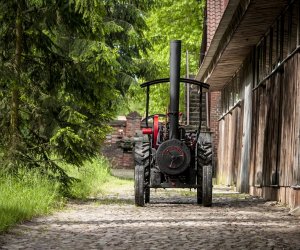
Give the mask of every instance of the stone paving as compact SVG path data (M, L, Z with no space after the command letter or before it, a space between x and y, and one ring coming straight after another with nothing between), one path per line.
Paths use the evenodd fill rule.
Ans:
M133 189L127 188L118 194L114 193L107 197L99 198L89 202L81 203L71 203L66 211L58 212L50 216L37 218L16 227L0 237L0 249L300 249L300 219L289 214L289 209L279 205L275 202L267 202L256 197L250 197L243 195L235 194L225 189L225 194L216 193L213 202L213 207L207 208L195 204L195 196L191 196L191 192L179 190L166 191L162 190L151 192L151 203L142 208L133 206Z

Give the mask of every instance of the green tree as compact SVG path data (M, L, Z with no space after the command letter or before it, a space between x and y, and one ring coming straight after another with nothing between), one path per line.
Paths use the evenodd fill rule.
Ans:
M186 50L189 50L189 68L190 74L196 74L198 67L200 52L200 46L202 34L203 13L205 1L193 0L184 0L178 1L162 0L158 6L152 10L150 12L147 18L147 22L149 29L145 32L145 36L150 40L153 48L147 55L148 60L151 59L152 64L156 65L155 78L160 78L169 77L169 46L171 40L182 40L182 46L181 75L185 76L186 72L185 67L185 58ZM153 113L164 113L168 103L169 96L168 85L162 85L152 88L151 87L152 92L150 105ZM136 105L136 103L144 103L144 92L137 86L134 84L130 91L131 97L135 102L131 105L135 108L139 108L142 113L144 111L142 105ZM183 92L183 88L181 88L181 101L184 101Z
M149 43L142 32L146 27L143 13L153 5L153 1L135 0L98 1L92 0L14 0L8 1L0 0L0 7L0 127L2 134L0 141L0 150L2 154L2 164L6 169L15 171L18 167L38 168L44 173L60 178L65 185L71 180L57 163L64 162L79 166L86 160L90 160L96 155L108 129L107 124L115 114L124 94L132 83L145 74L145 67L144 62L141 58L141 53L146 53Z

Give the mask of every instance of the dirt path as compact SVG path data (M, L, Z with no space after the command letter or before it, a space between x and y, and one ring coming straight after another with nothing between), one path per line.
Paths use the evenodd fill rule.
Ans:
M181 190L168 192L164 191L152 192L152 203L143 208L138 208L133 205L132 186L126 186L113 190L109 196L99 198L94 201L80 204L71 204L67 210L47 217L38 218L14 228L7 234L0 236L0 244L2 249L300 249L300 220L288 214L288 209L271 202L266 202L260 199L231 193L226 191L224 195L215 194L213 208L205 208L195 204L195 196L191 196L191 192Z

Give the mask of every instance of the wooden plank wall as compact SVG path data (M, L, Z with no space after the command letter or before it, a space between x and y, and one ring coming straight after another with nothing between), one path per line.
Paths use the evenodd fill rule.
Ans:
M237 191L246 193L249 192L249 173L251 146L251 138L252 116L252 83L254 78L253 73L253 60L255 59L254 52L251 52L244 62L242 67L239 72L240 85L239 88L239 95L242 100L242 109L241 109L243 113L240 121L241 131L241 146L240 165L238 170L237 185Z
M282 75L283 74L279 73L266 82L266 88L265 105L266 109L264 129L265 129L264 145L263 166L263 177L262 184L263 186L278 185L278 161L279 157L278 152L280 145L280 130L281 122L282 90Z
M235 123L236 121L236 128L234 142L234 165L232 173L233 177L233 182L237 185L238 185L237 180L240 172L241 164L242 148L243 148L242 144L243 134L243 122L242 124L244 113L244 101L241 101L237 109L236 114L236 118Z
M299 160L300 154L299 140L300 132L300 55L299 53L291 59L285 64L284 71L284 76L283 81L284 81L282 113L281 145L280 150L280 185L283 186L296 185L296 184L300 185L300 179L299 172L300 164Z
M300 160L299 162L300 154L300 88L300 56L299 52L285 63L282 71L275 74L261 87L255 90L253 94L252 133L250 170L250 179L249 183L254 193L259 194L268 199L281 201L292 206L300 205L300 196L299 191L295 190L289 186L300 185ZM261 190L256 189L261 188Z
M265 153L264 142L265 135L266 113L266 88L262 87L258 89L253 93L252 112L252 130L251 153L251 173L253 180L253 186L261 186L263 179L262 175L263 171L263 157Z
M237 185L237 180L238 172L240 167L242 143L242 125L241 121L243 120L243 101L233 109L233 110L221 119L219 125L219 135L220 135L218 156L219 162L218 160L217 179L219 184L228 185Z

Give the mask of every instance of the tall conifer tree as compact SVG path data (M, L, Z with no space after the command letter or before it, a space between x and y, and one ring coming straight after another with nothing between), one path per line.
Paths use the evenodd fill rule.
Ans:
M38 168L43 172L59 178L64 184L71 180L59 166L58 162L65 162L80 166L85 160L89 160L95 157L103 140L108 128L107 123L114 115L122 95L136 78L142 76L144 66L141 62L140 57L141 52L145 52L149 45L142 32L146 27L143 11L147 11L152 5L152 1L136 0L118 0L114 1L98 0L12 0L8 1L0 0L0 128L3 135L0 139L0 147L2 166L9 170L15 170L19 167Z

